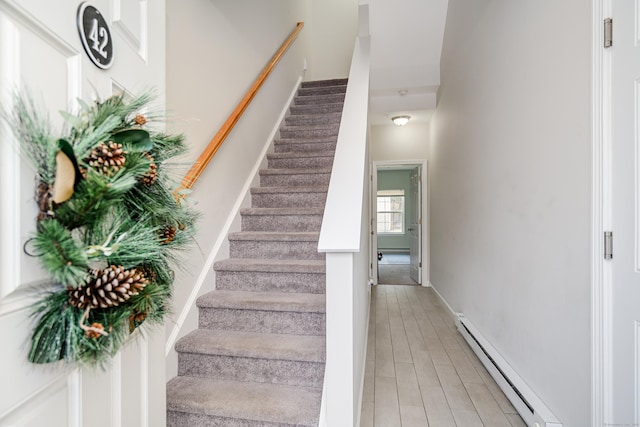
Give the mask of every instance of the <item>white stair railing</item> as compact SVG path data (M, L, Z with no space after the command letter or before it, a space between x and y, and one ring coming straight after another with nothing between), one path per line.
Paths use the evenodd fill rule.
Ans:
M368 33L356 39L333 167L324 214L319 243L319 251L326 253L326 363L324 393L321 424L332 427L353 426L358 422L364 372L369 299L370 295L369 276L368 225L369 205L368 154L369 53L370 43Z

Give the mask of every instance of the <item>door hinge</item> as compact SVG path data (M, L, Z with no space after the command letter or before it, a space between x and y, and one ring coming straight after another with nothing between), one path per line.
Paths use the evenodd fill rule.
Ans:
M422 262L419 262L419 266L418 264L419 268L422 268Z
M613 247L613 239L612 232L610 231L605 231L604 234L604 259L612 259L613 255L612 251Z
M613 41L612 38L613 35L612 30L613 32L612 25L612 18L606 18L604 21L604 48L608 48L612 46Z

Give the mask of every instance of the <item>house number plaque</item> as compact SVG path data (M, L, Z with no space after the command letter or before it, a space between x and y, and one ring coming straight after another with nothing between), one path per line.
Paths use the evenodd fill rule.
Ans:
M79 33L84 49L92 62L98 67L102 69L107 69L112 65L114 56L112 39L108 24L99 10L85 2L79 5L77 16L77 25Z

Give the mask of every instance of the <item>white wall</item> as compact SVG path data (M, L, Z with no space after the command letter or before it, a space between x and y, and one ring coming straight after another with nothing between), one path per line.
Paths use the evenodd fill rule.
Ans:
M358 33L358 0L311 0L310 11L310 51L307 58L308 62L307 80L317 80L339 78L347 78L349 72L353 50L353 42Z
M463 1L450 0L443 49L439 103L432 125L430 161L431 215L431 282L456 312L463 312L469 318L555 414L566 427L588 426L590 417L590 183L591 179L590 110L590 3L581 0L521 2L502 0Z
M376 161L405 160L415 160L428 159L429 153L429 144L430 132L428 123L414 123L410 122L404 126L387 125L377 126L371 126L370 143L370 161Z
M187 1L167 0L167 105L172 117L168 129L173 132L183 132L191 149L189 161L193 161L216 133L272 56L295 26L297 21L306 21L305 3L294 0L244 0L240 2L201 0ZM195 186L190 197L203 215L196 238L198 248L189 255L185 272L177 272L174 301L174 322L167 323L168 346L172 345L175 332L180 328L180 336L197 327L197 310L189 299L200 272L209 273L199 294L214 288L215 273L204 264L219 237L237 199L272 130L277 124L278 117L303 71L304 48L308 37L304 28L299 43L294 44L263 87ZM167 377L175 376L176 368L175 351L168 352ZM226 240L215 259L222 259L229 255ZM184 319L180 318L186 313L190 314Z

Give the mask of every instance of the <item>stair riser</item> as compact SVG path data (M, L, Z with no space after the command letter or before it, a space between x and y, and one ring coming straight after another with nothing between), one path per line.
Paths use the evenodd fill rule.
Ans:
M288 427L313 426L313 424L291 424L275 423L260 421L231 418L195 413L189 413L173 411L167 411L166 427L171 427L258 427Z
M327 114L305 115L292 115L288 116L285 120L286 125L289 126L327 125L330 124L335 125L339 125L342 116L338 113L336 114Z
M319 232L322 222L322 215L242 215L242 231L263 231L286 232Z
M238 331L304 335L325 335L325 313L287 312L215 308L200 307L199 323L200 328L207 329L232 330Z
M346 86L349 79L343 78L341 79L322 80L316 81L306 81L301 83L302 88L320 87L331 86Z
M293 105L289 107L289 111L292 117L297 115L322 114L338 113L342 113L343 103L338 101L337 103L316 105L311 104L307 105Z
M303 96L299 96L295 97L294 102L295 105L319 105L333 103L343 103L345 98L345 94L334 94L330 95L325 95Z
M283 138L318 138L333 137L337 136L339 131L339 127L335 126L331 127L327 126L328 127L316 128L318 129L310 128L306 128L302 127L296 128L297 127L281 129L280 132L280 136Z
M315 142L295 142L291 141L283 142L274 142L274 150L276 153L293 152L302 152L325 151L330 151L336 149L336 140L327 140L329 141Z
M334 157L324 156L322 157L313 157L291 158L273 158L268 160L268 167L275 169L284 169L307 168L315 168L332 167L333 163Z
M342 112L343 108L343 102L339 102L335 103L332 103L317 105L310 104L306 105L292 105L289 110L292 116L297 115L325 114L330 113Z
M179 353L179 360L178 375L200 377L204 377L227 380L267 383L319 388L323 385L324 363L318 363L302 361L277 360L216 355L185 353Z
M256 292L268 292L272 291L281 292L292 292L316 294L321 294L325 292L325 288L326 278L325 274L307 273L282 273L248 272L216 271L216 288L220 290L245 291Z
M346 94L346 86L326 86L324 87L301 87L298 91L297 95L300 96L327 95L330 94Z
M325 259L324 253L317 253L318 241L291 242L271 241L261 241L235 240L230 242L230 258L277 259L298 259L321 260Z
M305 174L270 174L266 175L260 174L260 182L262 187L283 186L328 186L330 179L330 173L309 173Z
M311 192L307 193L264 193L252 194L252 206L256 208L289 208L305 206L306 207L324 207L325 205L327 194L326 192Z

